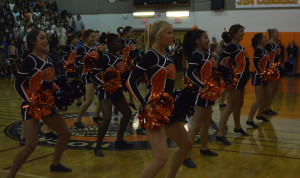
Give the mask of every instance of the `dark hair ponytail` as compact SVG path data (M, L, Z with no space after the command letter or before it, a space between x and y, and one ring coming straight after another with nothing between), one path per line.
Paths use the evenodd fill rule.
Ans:
M123 38L127 32L131 30L133 28L130 26L126 26L125 28L123 27L118 27L117 29L118 35L119 33L120 38Z
M189 59L191 58L192 54L195 49L196 45L196 39L199 39L201 35L202 35L206 32L200 29L198 29L194 31L189 31L185 34L183 42L183 48L185 56Z
M224 41L224 42L228 44L231 43L232 39L233 41L234 34L238 33L239 29L244 29L245 27L239 24L235 24L231 26L229 30L229 32L223 32L222 34L222 38Z
M262 39L263 38L263 34L261 33L256 33L252 39L252 45L253 49L257 48L257 47L259 43Z
M117 30L118 34L121 38L125 35L123 33L124 27L118 27Z
M193 51L192 46L191 40L192 38L193 31L189 31L185 34L183 42L183 48L184 54L189 60L191 57L191 55Z
M33 52L34 46L34 44L32 43L36 42L38 34L43 30L35 29L34 29L32 30L27 34L26 39L27 46L30 53Z
M228 32L223 32L221 36L225 43L227 44L231 43L232 39L230 33Z

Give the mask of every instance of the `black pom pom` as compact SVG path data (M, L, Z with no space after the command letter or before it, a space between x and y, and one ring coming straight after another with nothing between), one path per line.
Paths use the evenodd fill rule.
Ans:
M58 85L60 89L54 93L55 100L55 104L59 110L67 110L67 107L71 105L74 101L72 86L69 84L67 78L63 76L59 77L54 80L54 83Z
M234 76L234 71L231 67L227 66L221 65L218 68L218 70L221 74L224 81L226 85L226 86L230 86L233 83L235 75Z
M190 116L194 115L194 108L197 91L196 89L186 87L182 90L177 90L174 92L175 106L174 112L173 115L174 117L179 119L184 118L186 118L186 116L190 117Z

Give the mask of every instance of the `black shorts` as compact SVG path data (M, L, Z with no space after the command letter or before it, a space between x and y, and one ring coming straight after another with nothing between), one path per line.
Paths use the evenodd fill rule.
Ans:
M23 121L31 119L33 119L33 116L29 114L28 115L29 108L24 108L22 107L28 104L24 101L23 101L21 105L21 111L22 119ZM54 106L52 110L51 109L51 114L50 114L44 117L46 117L53 116L57 114L58 114L58 112Z
M79 78L79 74L76 72L66 72L66 77L69 78Z
M93 74L89 73L85 73L87 74L82 74L81 77L83 84L85 85L89 83L93 83L92 79L91 81L91 75Z
M99 100L110 99L114 101L116 101L124 97L123 93L121 88L120 88L115 92L111 94L110 94L104 90L103 91L102 87L98 87L97 92L97 96Z
M248 73L243 73L242 74L238 74L237 73L238 81L234 89L236 90L243 91L245 90L245 87L247 83L250 78L250 74Z
M255 73L252 75L252 85L257 86L267 86L268 84L268 82L266 82L261 79L259 74Z
M214 105L215 101L208 100L200 98L200 95L197 95L196 102L195 101L195 106L198 106L206 108L207 107Z

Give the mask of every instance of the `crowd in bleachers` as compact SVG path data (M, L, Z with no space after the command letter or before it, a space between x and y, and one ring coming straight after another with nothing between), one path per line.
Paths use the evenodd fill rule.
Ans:
M59 13L58 10L57 3L54 1L50 3L48 1L34 0L0 0L0 15L1 13L0 22L0 76L9 76L13 77L16 73L21 59L26 52L26 35L31 29L38 28L44 30L47 34L50 46L49 55L53 55L55 64L57 55L62 48L67 42L67 35L76 31L75 21L72 15L65 10Z

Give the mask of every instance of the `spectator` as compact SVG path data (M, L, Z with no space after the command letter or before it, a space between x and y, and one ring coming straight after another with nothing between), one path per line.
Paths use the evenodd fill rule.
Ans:
M182 42L181 44L179 39L176 39L174 48L175 52L175 58L174 58L175 60L174 61L177 71L182 71L182 63L183 53L183 49Z
M17 26L20 26L21 24L21 20L19 14L17 17L16 15L16 20L15 21Z
M281 41L279 40L275 43L279 46L280 50L280 62L283 63L284 61L284 48L281 44Z
M64 28L62 27L58 27L57 33L59 44L59 49L60 49L62 50L64 46L65 48L67 41L67 37L66 32L63 31Z
M9 3L10 1L9 6L11 11L14 9L15 5L15 4L14 0L10 0Z
M54 12L58 12L58 9L56 1L53 1L52 4L51 3L49 8Z
M50 37L49 44L50 48L50 52L52 49L58 49L59 45L59 42L57 34L54 32Z
M18 55L17 46L16 48L14 40L11 40L10 44L7 48L7 57L9 64L10 73L11 77L14 77L14 73L16 72L16 66L14 65L15 63L16 58L17 60L17 53Z
M74 28L75 32L76 33L80 31L83 31L85 29L85 25L82 19L81 18L81 17L78 13L77 18L74 22L75 30Z
M21 14L18 12L16 5L13 9L13 12L12 12L14 19L17 19L15 18Z
M2 38L0 35L0 66L3 66L3 62L4 58L3 52L5 49L4 50L5 46L3 44Z
M74 23L74 19L71 13L69 13L67 17L67 21L68 27L67 31L73 31L75 26Z
M290 40L289 45L287 48L288 57L288 61L293 65L293 69L292 70L288 75L290 76L294 76L296 71L297 62L298 54L298 49L294 42L295 41L291 41Z

